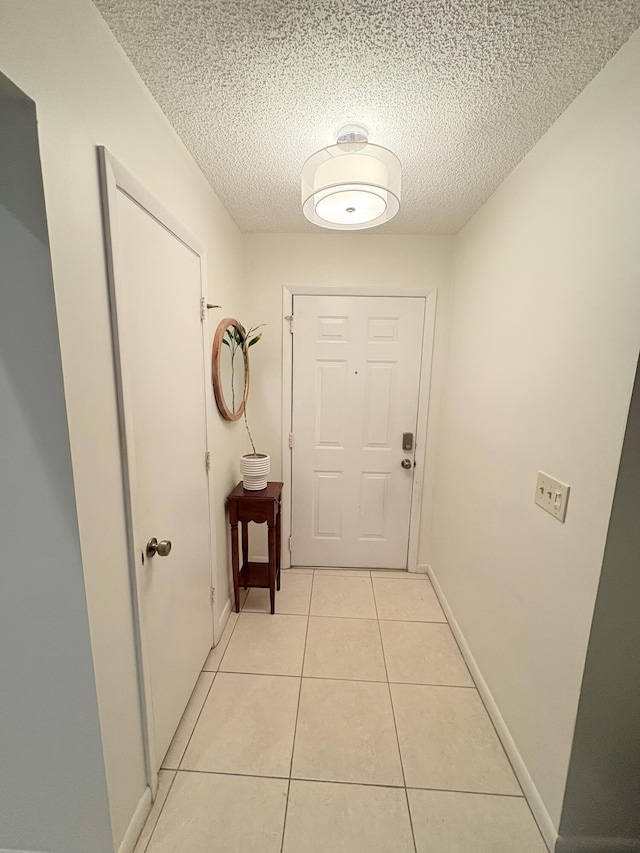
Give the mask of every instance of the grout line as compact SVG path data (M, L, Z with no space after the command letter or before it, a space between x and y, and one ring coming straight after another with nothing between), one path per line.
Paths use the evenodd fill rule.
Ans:
M313 676L305 674L303 670L303 678L313 680L322 680L341 681L361 683L366 683L383 684L387 683L402 686L412 686L444 688L451 688L471 690L476 690L475 685L462 685L424 682L413 682L391 681L387 678L386 680L379 679L347 678L336 676Z
M457 639L454 631L453 631L445 614L446 623L452 636L459 653L470 677L474 687L477 689L477 685L465 658L464 654L463 654ZM431 584L437 599L438 597L433 584ZM444 614L444 610L438 598L438 604L439 603Z
M280 851L283 853L287 818L291 783L292 771L295 749L295 745L301 697L302 689L302 673L304 669L304 664L310 619L307 615L307 619L301 669L299 691L294 728L291 757L287 790L287 795L283 823L281 845ZM312 576L310 597L309 598L309 609L310 611L315 576L315 572Z
M306 612L289 612L283 611L277 612L273 614L266 610L246 610L242 609L242 614L255 615L284 616L288 615L295 616L307 616L310 615Z
M177 777L178 771L165 769L165 772L169 772L173 773L173 778L172 778L160 809L153 824L153 827L150 833L144 848L137 851L134 847L134 853L145 853L148 849L156 830L158 823ZM141 834L148 825L145 821ZM137 847L137 841L136 843L136 849Z
M288 678L302 678L306 680L323 680L347 682L381 684L387 683L402 686L412 686L459 689L466 690L476 690L475 685L463 685L423 682L389 681L388 677L383 679L347 678L338 676L328 675L319 676L313 675L309 675L304 672L304 651L303 653L303 669L301 674L282 673L270 672L261 672L237 670L219 670L217 674L227 675L225 674L256 676ZM164 769L176 769L174 768L161 768Z
M264 672L245 671L239 670L220 670L218 674L225 675L230 674L234 675L266 677L275 678L294 678L298 679L302 677L301 674L282 673Z
M219 672L213 674L213 678L210 686L207 691L194 724L192 728L183 751L178 762L178 766L175 770L179 770L192 738L201 716L205 705Z
M245 778L268 779L280 781L287 781L289 777L266 774L209 770L191 769L185 769L178 770L165 770L174 774L174 778L179 774L187 774L191 773L203 775L226 776ZM401 784L385 783L377 783L349 780L323 779L291 776L289 781L294 781L366 787L402 789L406 786ZM501 793L463 789L442 788L412 785L407 786L407 790L428 791L457 794L467 794L477 796L488 796L515 799L525 799L524 795L518 794Z
M204 770L198 769L186 768L175 772L185 774L193 773L201 775L226 776L245 778L268 779L283 781L288 781L289 777L285 775L279 776L268 774L264 774L250 773L237 771L233 772L229 771Z
M383 638L381 629L374 583L371 577L372 590L377 619L377 623L385 670L387 681L387 687L392 715L400 764L401 768L404 790L414 849L415 853L417 853L417 847L407 788L401 749L390 684Z
M389 681L389 684L400 686L415 686L428 687L452 689L473 690L478 689L473 685L445 684L441 683L421 682L397 681L393 681Z
M386 789L403 790L404 788L403 784L385 783L377 783L340 780L320 779L312 777L292 777L292 781L326 784L344 785L347 786L382 788Z
M490 713L489 712L483 698L474 681L474 687L487 717L494 732L501 750L512 772L514 778L523 798L524 796L524 792L521 784L510 757L507 752ZM540 830L535 817L527 800L526 800L537 827Z
M309 782L318 783L381 788L404 789L406 786L390 783L376 783L355 781L335 780L321 779L306 777L292 777L292 781ZM481 796L486 796L503 797L513 799L525 799L523 795L495 793L496 792L487 792L429 787L419 787L415 786L408 786L405 790L427 791L431 791L456 794L465 794Z
M371 573L367 570L334 570L314 569L314 577L332 577L356 579L361 579L370 578Z
M308 612L276 612L272 615L269 611L255 610L242 610L240 615L244 614L252 616L254 615L273 616L301 616L306 617L309 615Z
M445 793L462 794L466 794L474 796L487 796L505 798L526 800L523 794L495 793L497 792L478 791L429 787L421 787L414 785L408 786L407 790L424 791L432 791Z
M374 621L389 621L410 622L414 624L435 624L448 625L446 618L443 620L410 619L398 619L396 618L392 619L380 618L372 616L345 616L325 613L319 614L310 612L309 615L314 618L331 618L352 619L356 619Z

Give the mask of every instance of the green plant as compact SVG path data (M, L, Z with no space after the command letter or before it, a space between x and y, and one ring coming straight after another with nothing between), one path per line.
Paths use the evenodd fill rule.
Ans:
M249 348L256 344L261 338L263 333L259 331L267 324L260 324L247 330L240 323L240 330L235 327L227 328L222 343L228 347L231 355L232 387L232 407L235 412L235 357L238 350L242 350L245 372L249 370L248 354ZM255 446L249 426L247 416L247 401L246 399L243 412L245 425L254 456L258 455L256 451Z
M244 329L242 334L235 326L229 326L226 330L222 342L230 351L231 365L231 384L232 406L232 411L236 412L235 397L235 357L238 349L242 349Z

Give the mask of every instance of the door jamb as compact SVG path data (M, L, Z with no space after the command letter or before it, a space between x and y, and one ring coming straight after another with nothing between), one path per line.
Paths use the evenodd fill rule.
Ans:
M201 298L206 304L208 283L205 247L103 146L97 146L98 155L105 250L109 295L120 439L129 572L143 735L143 744L147 782L155 799L158 782L157 760L154 754L154 733L148 647L141 619L137 578L137 551L135 542L136 518L136 477L133 426L128 413L132 411L130 384L122 371L123 354L126 350L124 339L119 333L117 309L118 292L120 288L118 235L115 227L116 193L121 190L175 236L200 259ZM210 428L212 421L211 395L206 392L211 385L210 344L206 317L202 320L203 388L205 427L205 452L210 453ZM213 497L213 473L210 467L207 471L209 534L209 556L212 589L217 586L216 570L214 561L216 533L212 515ZM214 641L220 629L212 601L212 634Z
M282 550L282 567L288 569L291 565L291 552L288 546L291 530L292 509L291 502L292 472L292 451L289 445L289 436L292 431L293 375L293 344L290 319L293 315L293 299L294 295L332 296L425 297L425 307L415 452L415 461L410 518L407 560L407 570L414 573L418 572L418 551L426 455L426 448L435 327L437 292L436 288L401 288L397 289L374 287L328 287L287 285L283 286L282 301L282 373L283 377L282 400L282 478L284 482L282 516L282 534L285 544Z

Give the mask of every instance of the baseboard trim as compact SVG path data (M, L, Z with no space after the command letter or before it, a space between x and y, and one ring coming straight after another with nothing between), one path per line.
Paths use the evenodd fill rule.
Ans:
M118 849L118 853L133 853L135 847L138 839L141 833L152 806L152 797L150 787L146 787L144 792L135 810L129 825Z
M47 851L29 851L5 848L0 848L0 853L47 853Z
M219 634L218 643L219 643L231 613L232 607L232 602L230 596L226 602L222 611L220 615L219 628Z
M464 658L475 681L479 692L513 768L548 849L553 853L558 837L557 831L510 733L508 728L473 656L460 627L431 566L427 566L427 572ZM579 853L578 848L574 853Z
M554 853L639 853L640 849L640 840L636 839L616 838L617 839L590 837L565 837L559 836Z
M415 569L409 568L410 572L418 574L424 574L428 575L431 567L427 564L417 563Z

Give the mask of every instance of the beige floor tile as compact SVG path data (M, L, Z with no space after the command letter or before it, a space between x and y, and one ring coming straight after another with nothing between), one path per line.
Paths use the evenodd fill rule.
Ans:
M418 853L546 853L548 852L524 798L435 791L409 790L408 794Z
M486 793L517 794L521 792L512 770L476 689L453 687L439 687L403 684L391 684L391 690L401 752L407 786Z
M298 716L292 773L293 778L367 783L385 785L403 785L403 779L392 712L387 685L367 682L303 679Z
M166 755L162 763L162 767L168 769L178 769L191 735L215 677L215 673L207 672L201 672Z
M448 625L444 623L389 621L380 621L380 626L389 681L440 685L475 686Z
M155 799L142 831L135 846L134 853L145 853L148 844L168 794L170 788L176 774L175 770L168 770L160 769L158 776L158 785Z
M386 673L378 624L377 620L336 618L328 617L310 617L306 645L303 675L309 677L379 681L386 681Z
M446 622L446 618L438 601L430 582L422 580L396 580L388 578L373 578L373 584L377 608L378 618L382 620L397 620L435 622Z
M300 684L300 679L287 677L225 673L219 672L201 714L182 762L181 769L287 777L289 773Z
M218 853L280 853L287 794L287 780L178 772L146 853Z
M258 614L242 612L219 668L219 671L257 673L280 675L301 675L307 623L307 616Z
M372 569L371 574L372 578L385 578L405 580L428 580L428 575L423 573L410 572L406 570L376 570Z
M376 619L375 605L370 577L359 577L326 575L319 572L315 574L310 613L317 616L328 616Z
M304 567L296 567L295 566L285 569L284 568L280 571L283 573L308 574L312 575L314 572L314 568Z
M315 568L315 574L319 575L353 577L370 577L370 573L369 570L363 569L350 569L328 568Z
M294 573L282 574L281 581L281 589L276 592L275 607L276 614L290 614L307 615L309 611L313 576ZM243 606L243 612L258 612L270 614L270 593L268 589L254 588L249 590L248 596Z
M303 782L293 780L290 790L283 849L284 853L381 853L413 853L414 847L405 793L403 789L318 782Z

